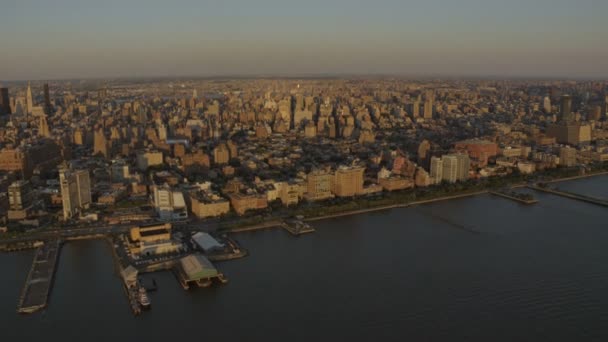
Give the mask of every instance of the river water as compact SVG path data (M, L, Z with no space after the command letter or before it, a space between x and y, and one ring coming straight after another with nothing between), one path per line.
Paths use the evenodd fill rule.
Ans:
M296 238L279 229L235 235L236 239L251 252L245 259L216 264L230 281L227 285L185 292L170 272L148 275L156 280L159 290L151 294L152 309L138 317L133 317L114 269L109 246L103 240L67 243L63 247L49 306L44 312L26 316L15 314L18 297L31 262L32 252L0 254L0 266L4 272L0 284L0 320L5 341L77 340L156 340L176 339L226 341L288 340L293 341L327 340L380 341L604 341L608 339L608 208L535 192L540 204L528 206L488 195L314 222L317 233ZM559 183L560 188L598 197L608 197L608 176Z

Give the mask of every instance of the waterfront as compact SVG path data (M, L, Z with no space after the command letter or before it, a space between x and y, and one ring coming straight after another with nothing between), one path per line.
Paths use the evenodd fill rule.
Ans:
M548 194L535 192L539 204L528 206L487 194L466 198L317 221L315 234L293 237L283 229L237 234L236 239L251 252L247 258L216 264L232 281L225 286L184 292L170 272L153 274L160 291L151 294L153 309L144 315L133 318L114 270L109 246L102 240L67 243L63 248L49 306L45 311L29 316L15 315L16 304L32 258L32 251L0 255L0 265L6 273L0 286L0 316L6 329L3 336L35 340L41 337L98 339L103 338L158 340L178 336L194 339L235 340L283 339L298 340L325 339L384 340L471 340L475 341L552 340L606 340L608 316L604 309L608 304L608 250L604 247L608 237L608 209ZM608 175L557 184L562 189L605 198Z

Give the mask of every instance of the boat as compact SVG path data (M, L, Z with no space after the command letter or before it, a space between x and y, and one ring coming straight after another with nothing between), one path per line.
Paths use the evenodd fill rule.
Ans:
M228 280L224 275L220 273L221 274L218 274L217 278L222 284L226 284L228 281Z
M212 281L209 279L199 279L201 280L196 280L196 284L200 287L206 288L211 286L212 285Z
M149 298L146 292L145 288L141 287L140 286L138 296L138 300L140 304L143 309L149 309L151 305L150 299Z

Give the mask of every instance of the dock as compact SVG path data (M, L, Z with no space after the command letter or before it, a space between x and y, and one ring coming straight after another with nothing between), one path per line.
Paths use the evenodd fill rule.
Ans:
M519 198L508 193L500 191L491 191L490 194L497 196L515 201L522 204L528 205L535 204L539 202L539 200L535 199L527 199Z
M528 188L539 191L552 194L570 199L577 200L592 204L601 206L608 207L608 201L601 199L583 195L567 192L562 191L545 187L541 187L536 185L529 185Z
M299 220L285 220L281 225L281 227L288 231L290 233L295 236L298 236L303 234L312 233L316 231L312 226L307 223L304 222Z
M228 281L223 274L219 272L207 258L201 254L192 254L181 259L179 265L173 268L173 272L179 282L186 291L193 285L200 287L208 287L212 285L214 280L222 284L228 283Z
M175 267L172 271L181 286L185 290L189 290L193 284L200 288L206 288L212 285L214 280L222 284L227 284L228 280L223 273L218 273L212 276L195 279L190 279L179 267Z
M17 313L33 313L47 306L48 300L52 285L59 255L61 244L61 240L57 239L46 242L36 250L33 262L30 270L19 301Z

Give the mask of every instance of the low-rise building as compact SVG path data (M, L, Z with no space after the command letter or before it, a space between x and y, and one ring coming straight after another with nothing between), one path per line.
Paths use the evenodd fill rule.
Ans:
M182 192L173 190L166 185L160 186L155 185L152 190L153 194L153 201L155 209L161 220L180 220L187 219L188 213L186 203Z
M268 203L267 198L265 194L259 194L255 192L249 193L245 193L238 192L229 194L230 202L233 208L238 215L242 215L246 212L250 210L255 210L264 209L268 207Z
M218 194L208 191L198 190L200 191L193 191L188 194L191 206L191 211L196 217L200 218L217 217L226 214L230 211L230 202Z

